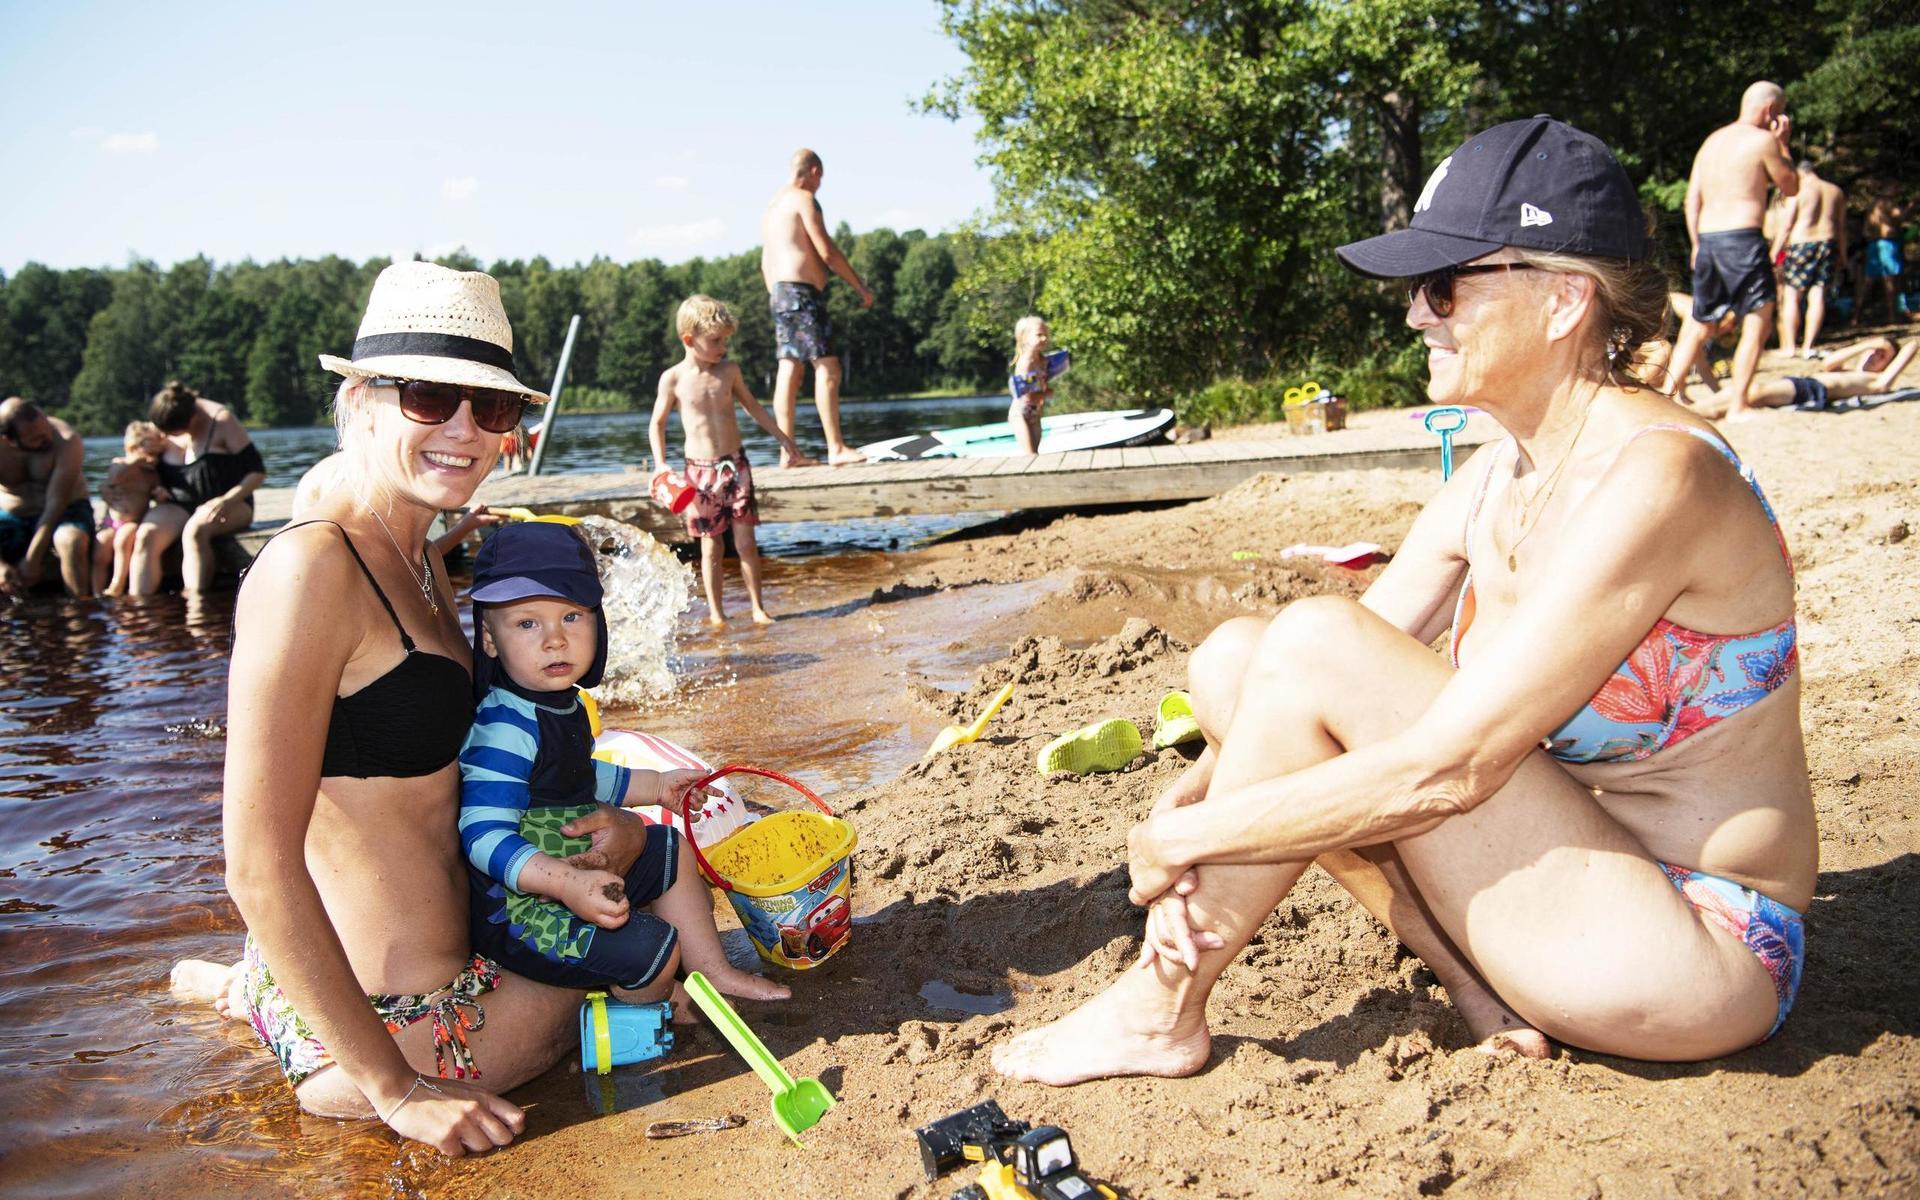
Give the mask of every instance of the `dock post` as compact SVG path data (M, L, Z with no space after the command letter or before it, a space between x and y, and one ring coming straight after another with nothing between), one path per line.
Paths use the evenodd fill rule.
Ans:
M550 392L550 396L533 446L527 474L531 476L539 474L559 403L561 393L581 319L577 313L572 316Z

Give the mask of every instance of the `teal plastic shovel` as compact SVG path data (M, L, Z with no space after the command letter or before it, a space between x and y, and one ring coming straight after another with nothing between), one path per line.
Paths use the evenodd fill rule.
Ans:
M774 1121L797 1146L804 1146L797 1134L815 1125L836 1102L826 1087L814 1078L794 1079L783 1069L778 1061L702 974L696 971L686 976L685 985L690 997L772 1092L771 1105Z

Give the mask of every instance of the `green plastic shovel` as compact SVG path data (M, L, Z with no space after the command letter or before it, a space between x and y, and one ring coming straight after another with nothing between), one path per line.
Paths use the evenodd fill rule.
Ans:
M837 1102L824 1085L814 1078L793 1079L726 1001L698 971L690 972L685 981L687 993L772 1092L771 1107L775 1122L797 1146L804 1146L797 1134L813 1126Z

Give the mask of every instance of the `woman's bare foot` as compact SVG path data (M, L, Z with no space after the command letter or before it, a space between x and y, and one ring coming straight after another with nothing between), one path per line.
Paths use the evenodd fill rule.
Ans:
M1491 1054L1515 1054L1522 1057L1544 1059L1552 1056L1551 1044L1544 1034L1532 1027L1482 982L1476 979L1449 988L1449 998L1460 1011L1479 1050Z
M1134 966L1105 991L1056 1022L1023 1033L995 1049L991 1058L996 1071L1011 1078L1062 1086L1110 1076L1149 1075L1175 1077L1194 1074L1206 1064L1210 1051L1210 1035L1201 1010L1185 1016L1173 1012L1172 999L1152 966Z
M703 976L722 994L761 1001L783 1001L791 998L791 988L750 972L727 966L703 972Z
M820 460L804 455L796 457L789 457L783 451L779 465L783 468L789 468L808 467L821 465Z
M239 1020L244 1014L244 1000L241 993L243 976L241 964L228 965L204 960L182 960L174 966L170 976L170 989L175 996L184 1000L209 1003L220 1017Z
M849 447L830 452L828 459L829 464L833 466L848 465L866 462L868 458L862 453Z
M724 614L716 611L710 611L707 620L708 625L713 629L717 630L724 629L727 625L727 619Z
M776 619L762 608L757 606L752 609L752 619L755 624L764 625L770 625L775 623Z

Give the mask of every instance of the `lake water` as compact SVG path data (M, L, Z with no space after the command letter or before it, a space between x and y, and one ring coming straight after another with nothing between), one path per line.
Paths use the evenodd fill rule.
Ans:
M648 435L649 412L596 413L567 411L563 394L551 444L542 464L542 474L614 472L651 463ZM856 446L932 429L970 426L1005 420L1007 401L1003 395L951 398L880 398L842 403L843 437ZM969 515L770 525L759 531L758 543L767 553L797 555L853 548L893 549L989 519L995 514ZM267 466L269 487L292 487L307 468L335 450L334 430L325 428L266 429L252 434ZM779 443L740 413L743 444L756 466L778 463ZM85 438L87 477L97 487L111 459L123 451L118 437ZM798 440L807 452L824 457L817 413L809 400L801 401ZM668 448L677 466L682 441L677 410L669 419ZM531 409L527 424L536 425L539 409Z

